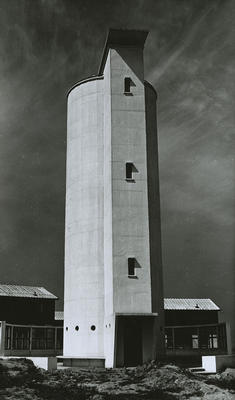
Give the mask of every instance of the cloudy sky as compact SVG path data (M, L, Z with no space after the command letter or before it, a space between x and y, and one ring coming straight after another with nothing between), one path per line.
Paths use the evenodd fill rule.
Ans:
M234 49L235 34L234 30L235 4L233 0L6 0L0 0L0 255L0 283L43 285L63 299L64 206L65 190L66 111L66 91L78 80L97 73L101 54L108 28L148 29L150 33L145 46L145 76L156 88L159 96L158 107L158 122L163 254L165 297L210 297L223 308L222 318L231 319L234 313L235 261L235 188L234 78L235 72Z

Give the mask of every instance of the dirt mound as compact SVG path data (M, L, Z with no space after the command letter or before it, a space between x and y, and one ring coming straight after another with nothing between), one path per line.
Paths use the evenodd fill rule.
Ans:
M212 378L205 378L192 374L187 371L173 365L160 365L156 363L152 363L141 367L114 369L110 370L91 368L92 369L62 370L58 370L52 373L37 369L30 360L17 359L13 360L0 360L0 400L7 400L86 400L133 400L138 399L149 400L154 399L159 400L184 399L195 400L199 399L210 400L225 400L235 399L235 393L231 385L232 379L232 373L228 371Z
M207 383L212 384L214 384L222 388L226 388L235 391L235 369L228 368L223 372L222 373L210 376L207 380Z

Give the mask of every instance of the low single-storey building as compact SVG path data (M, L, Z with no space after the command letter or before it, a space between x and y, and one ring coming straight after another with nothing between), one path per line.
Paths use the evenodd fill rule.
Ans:
M0 356L44 356L59 355L62 353L63 341L63 329L60 323L55 320L55 301L57 297L44 288L31 286L7 285L0 284Z
M220 308L210 299L191 299L169 298L164 298L165 332L165 346L167 358L174 360L187 357L190 359L195 358L199 359L203 355L229 354L231 350L230 327L228 323L224 322L219 322L219 314Z

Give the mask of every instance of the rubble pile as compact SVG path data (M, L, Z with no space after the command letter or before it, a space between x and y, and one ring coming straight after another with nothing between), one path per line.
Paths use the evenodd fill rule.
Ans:
M0 360L0 400L85 400L132 400L137 399L150 400L154 399L159 400L183 399L194 400L202 399L207 400L230 400L235 399L235 374L234 370L226 370L225 372L211 376L202 376L191 373L174 365L163 365L153 362L140 367L130 368L123 368L108 370L95 368L85 369L65 369L49 372L36 368L31 361L23 359L13 359L9 360Z

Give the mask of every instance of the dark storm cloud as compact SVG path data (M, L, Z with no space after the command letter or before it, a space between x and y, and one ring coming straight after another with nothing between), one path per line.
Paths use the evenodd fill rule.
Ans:
M234 1L154 0L85 1L77 0L0 0L0 181L1 185L0 202L0 264L1 282L43 285L63 298L64 200L65 192L66 106L66 92L76 81L97 72L106 32L109 27L149 29L150 33L145 47L145 77L156 86L159 95L158 114L164 272L166 296L211 297L221 305L227 316L232 314L234 275L234 115L234 29Z
M168 296L208 296L213 298L227 311L226 318L234 314L234 236L235 217L234 150L235 146L234 129L234 98L235 92L233 83L235 72L233 44L234 40L232 2L217 3L217 7L211 2L208 7L202 8L196 19L169 51L166 45L166 54L150 71L149 78L157 87L159 94L159 138L162 205L163 254L165 269L165 291ZM177 285L171 286L177 280Z

